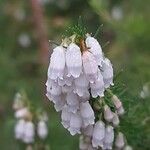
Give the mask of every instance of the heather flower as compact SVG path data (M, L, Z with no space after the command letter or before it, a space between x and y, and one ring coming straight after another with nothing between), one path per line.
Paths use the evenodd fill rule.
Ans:
M93 133L93 125L90 125L85 128L83 128L83 134L86 136L91 137Z
M45 121L39 121L37 127L37 133L39 137L39 138L44 139L47 137L48 133L48 129Z
M114 127L118 126L120 122L118 115L115 113L113 113L113 118L112 122Z
M24 131L23 142L29 144L34 142L35 130L34 124L30 121L26 121L24 125L24 130L23 128Z
M80 134L81 132L81 130L80 130L82 126L82 121L81 116L77 113L75 114L71 114L70 125L70 126L68 130L69 130L71 135Z
M52 56L51 54L50 64L48 70L48 77L53 80L56 80L58 78L63 79L64 72L65 66L65 48L64 50L63 46L57 46L53 51Z
M101 74L100 70L98 70L98 77L94 83L90 83L92 97L95 98L98 96L103 97L104 95L104 87L103 76Z
M90 83L94 83L96 81L98 72L98 67L97 63L93 54L88 51L84 51L82 56L83 66L84 71L87 78L90 82Z
M111 86L109 85L114 85L113 82L113 70L112 65L109 59L107 58L105 58L102 63L102 72L101 72L103 77L105 88L107 88Z
M94 147L98 148L99 146L103 148L103 144L105 136L105 124L101 121L99 121L95 123L93 131L92 142L93 147Z
M102 149L110 149L108 150L112 149L112 147L114 139L114 128L111 126L106 126L105 133L104 144L104 148Z
M117 112L119 116L122 116L124 113L125 112L123 106L121 106L118 110L117 108Z
M66 76L71 76L71 75L75 78L79 77L82 71L82 61L80 48L74 43L71 43L68 47L66 53L66 63L68 71L68 75Z
M91 106L88 101L84 103L81 103L80 106L80 112L83 120L83 124L86 128L86 126L94 124L94 118L95 120L94 112Z
M24 107L25 108L22 108L16 111L15 114L15 118L19 119L22 118L26 117L29 111L28 108Z
M21 120L18 120L15 126L15 138L21 140L23 139L24 133L25 121L23 119L19 119Z
M97 64L101 66L101 61L102 63L103 57L102 48L101 47L97 40L93 37L92 37L89 35L88 35L85 41L86 42L86 46L87 46L89 51L93 54L96 60Z

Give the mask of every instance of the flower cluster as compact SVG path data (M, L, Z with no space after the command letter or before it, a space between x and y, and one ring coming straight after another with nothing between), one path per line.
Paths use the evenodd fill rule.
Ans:
M50 101L52 101L57 112L61 111L61 120L63 126L69 131L71 135L82 134L80 141L80 150L98 150L99 148L106 149L112 149L113 144L114 140L114 127L117 127L119 123L119 116L123 114L124 110L121 102L118 97L112 94L109 88L113 83L113 68L111 63L109 59L104 56L101 46L95 38L88 34L83 38L78 39L75 34L70 37L63 40L62 44L53 49L48 70L48 79L46 83L47 91L46 95ZM111 95L111 101L113 104L113 112L111 107L105 102L104 97L105 91L108 91ZM117 144L120 143L120 136L119 136L116 143L116 147L122 148L126 145L124 143L119 147ZM95 103L100 103L95 108Z
M48 118L46 113L45 112L41 112L34 116L33 112L31 112L30 108L26 103L25 99L26 99L24 94L18 93L15 96L14 102L13 104L13 108L15 112L15 114L14 114L17 121L16 122L14 131L15 135L15 138L21 142L26 144L28 146L35 143L35 141L37 135L40 140L45 140L48 135L48 129L47 124Z

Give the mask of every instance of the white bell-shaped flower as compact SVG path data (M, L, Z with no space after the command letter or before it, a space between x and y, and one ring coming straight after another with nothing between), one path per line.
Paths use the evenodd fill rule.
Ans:
M87 51L83 51L82 59L83 63L84 72L87 78L90 82L90 83L94 83L96 81L98 73L98 66L94 56L91 52Z
M97 64L101 66L101 63L103 59L103 56L102 49L99 43L94 37L88 36L87 37L85 41L86 42L86 46L87 46L89 51L92 53L93 53L94 57L96 58Z
M80 73L81 75L82 69L82 61L80 48L74 43L71 43L68 47L66 53L66 63L68 71L68 76L72 76L71 75L75 78L79 77Z
M58 97L61 97L56 100L58 101L54 100L56 101L54 105L54 109L55 108L57 112L61 111L65 105L66 104L65 95L61 94L62 95Z
M114 128L111 126L107 126L105 130L105 134L104 143L104 148L103 149L111 150L112 148L113 143L114 139Z
M117 127L119 125L120 121L118 115L115 113L113 113L113 118L112 122L114 127Z
M82 126L82 121L81 117L78 113L74 114L72 112L70 122L70 126L68 130L69 130L71 135L80 134L81 132L81 130L80 130Z
M90 125L85 128L83 128L82 132L83 130L83 135L90 137L93 135L93 125Z
M119 132L116 138L115 145L116 148L121 149L125 146L125 141L123 133Z
M66 99L68 106L70 112L75 113L76 113L79 108L79 102L78 95L72 92L71 93L67 93Z
M53 96L57 96L61 94L62 92L61 87L57 84L58 83L53 81L51 82L48 81L47 88L47 92L48 92Z
M108 105L105 105L104 108L104 119L109 122L111 122L113 118L113 113Z
M50 64L48 70L48 77L51 79L56 80L58 78L63 79L64 72L65 66L65 48L64 50L63 46L57 46L53 51L53 52L50 59Z
M113 68L111 63L109 59L107 58L106 57L102 63L102 73L101 71L102 74L105 86L105 88L107 88L111 85L115 85L113 83Z
M24 130L25 122L22 118L20 121L19 119L15 126L15 138L21 140L22 140L24 135Z
M26 123L25 121L24 132L23 142L29 144L34 142L35 130L34 125L31 121L27 121Z
M80 103L80 110L81 116L83 120L83 126L86 127L89 125L90 125L94 124L95 116L94 117L94 112L91 106L88 101L84 103Z
M105 136L105 124L101 121L99 121L97 122L96 123L94 126L92 139L92 143L93 147L99 148L98 147L99 145L102 149L103 148L103 144Z
M74 90L80 97L86 95L87 91L88 93L88 88L89 82L86 78L85 74L81 73L83 74L80 74L80 76L74 80L75 86L75 90Z
M65 107L62 109L61 118L62 121L61 122L64 127L65 128L69 128L70 126L71 113L68 111L68 107L67 106L63 106Z
M98 70L98 76L97 80L93 83L90 83L92 97L95 98L98 96L103 97L104 95L104 87L103 76L101 74L100 70Z
M46 122L41 120L41 121L38 122L37 129L37 133L39 137L39 138L44 139L47 137L48 133L48 128Z
M113 95L112 100L116 108L119 109L122 105L122 103L116 95Z

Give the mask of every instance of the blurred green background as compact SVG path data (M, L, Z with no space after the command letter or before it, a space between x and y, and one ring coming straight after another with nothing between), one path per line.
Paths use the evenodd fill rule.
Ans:
M149 11L150 1L132 0L50 0L0 0L0 150L15 150L19 149L15 140L13 130L15 121L12 108L13 98L16 92L20 89L24 89L27 93L34 107L42 107L49 113L49 136L47 140L50 146L51 150L78 150L78 136L73 137L64 129L60 123L60 115L54 111L53 107L45 97L45 83L47 75L48 60L44 58L49 57L51 49L54 45L49 44L49 48L46 49L48 39L60 42L65 30L70 26L77 23L78 17L82 16L89 33L95 33L96 30L102 23L103 25L97 37L103 47L108 40L110 44L104 47L103 50L105 54L112 62L114 66L115 72L118 76L116 82L123 85L125 92L116 93L121 99L124 105L126 112L124 116L121 120L121 129L125 134L130 145L136 150L150 150L150 103L149 90L144 98L139 97L144 85L148 86L150 83L150 26ZM39 9L35 9L34 5L38 1L43 11L43 18L38 13ZM44 29L45 34L42 34L39 29ZM42 27L40 28L40 22ZM45 48L43 43L45 42Z

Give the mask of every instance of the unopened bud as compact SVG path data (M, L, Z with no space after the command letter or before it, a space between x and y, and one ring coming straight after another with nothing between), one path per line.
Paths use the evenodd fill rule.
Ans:
M109 122L111 122L113 118L113 113L108 105L105 105L104 108L104 119Z

